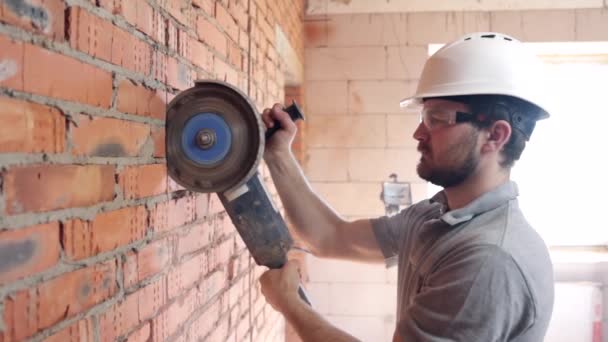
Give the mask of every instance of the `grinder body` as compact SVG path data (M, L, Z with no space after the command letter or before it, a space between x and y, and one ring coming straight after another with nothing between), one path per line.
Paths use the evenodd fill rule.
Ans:
M236 88L224 82L203 80L196 82L194 87L186 90L174 98L168 105L166 127L166 140L168 171L171 178L188 190L207 193L216 192L238 232L257 264L273 268L281 268L287 261L287 252L293 247L293 241L282 216L275 206L265 187L257 169L262 157L265 141L278 129L277 124L272 131L266 132L265 127L249 98ZM296 103L286 109L294 121L303 117ZM310 304L301 286L299 295Z

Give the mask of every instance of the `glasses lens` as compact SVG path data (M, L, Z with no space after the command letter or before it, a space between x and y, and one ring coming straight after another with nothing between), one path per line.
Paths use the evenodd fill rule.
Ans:
M450 125L455 123L455 111L449 111L437 108L429 108L421 110L421 120L429 130L437 129L443 127Z

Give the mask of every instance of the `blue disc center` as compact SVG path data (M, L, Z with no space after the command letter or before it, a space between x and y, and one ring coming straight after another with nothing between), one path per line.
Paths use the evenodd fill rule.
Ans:
M200 113L191 117L185 124L182 134L182 148L187 157L194 162L204 165L210 165L221 161L229 152L231 145L231 132L225 120L219 115L212 113ZM214 143L204 148L200 147L197 141L197 136L202 129L215 135Z

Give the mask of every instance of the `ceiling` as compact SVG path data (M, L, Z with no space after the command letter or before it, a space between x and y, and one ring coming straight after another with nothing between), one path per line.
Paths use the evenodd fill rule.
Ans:
M383 13L445 11L487 11L510 10L558 9L591 8L608 8L608 0L435 0L431 1L425 0L307 0L306 15L313 15L341 14L360 13Z

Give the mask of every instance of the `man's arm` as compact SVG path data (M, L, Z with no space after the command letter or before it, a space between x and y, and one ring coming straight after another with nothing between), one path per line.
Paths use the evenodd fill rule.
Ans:
M271 109L266 109L263 114L263 118L268 127L274 119L278 120L282 127L267 143L265 153L265 160L268 166L272 177L287 214L295 229L295 233L305 241L315 256L372 262L382 262L384 258L372 230L372 226L369 220L346 221L341 217L315 193L306 179L291 151L291 144L296 132L296 126L278 104Z
M260 280L262 292L269 304L276 310L283 314L286 319L292 326L303 341L325 341L348 342L359 341L356 338L332 325L299 297L297 291L300 281L298 270L299 267L297 261L292 260L287 262L283 268L270 270L266 272L261 276Z

